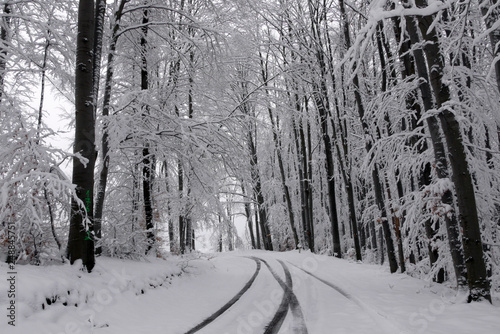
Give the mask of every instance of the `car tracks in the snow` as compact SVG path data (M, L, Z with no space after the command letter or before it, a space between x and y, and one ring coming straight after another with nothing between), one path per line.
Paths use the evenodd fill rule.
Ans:
M383 329L385 333L402 333L402 331L394 326L389 320L387 316L374 309L351 294L344 289L335 284L328 281L303 268L300 267L288 261L289 264L333 289L350 301L355 304L359 307L376 323L379 328Z
M264 334L274 334L278 333L285 318L289 310L291 310L294 321L293 332L295 334L306 334L308 333L303 314L297 298L293 291L293 284L290 272L287 266L280 260L277 261L282 265L285 273L286 283L282 280L265 260L258 258L254 258L263 262L283 289L284 293L281 304L270 323L266 327Z
M251 287L260 271L261 267L261 261L255 260L257 266L254 273L250 279L240 291L229 301L225 304L219 309L207 318L193 328L186 332L186 334L190 334L195 333L206 326L212 322L220 316L238 301L245 292Z
M278 334L282 325L290 309L292 317L293 327L291 334L308 334L303 314L298 300L293 290L293 284L290 272L286 264L280 260L277 260L283 268L285 275L285 281L283 281L277 273L273 269L266 260L258 257L248 257L255 261L257 266L253 275L245 285L234 297L215 312L193 328L186 332L186 334L192 334L197 332L208 325L221 316L239 300L250 288L259 274L261 267L261 263L265 263L264 264L283 290L283 296L280 304L273 317L265 327L263 334Z

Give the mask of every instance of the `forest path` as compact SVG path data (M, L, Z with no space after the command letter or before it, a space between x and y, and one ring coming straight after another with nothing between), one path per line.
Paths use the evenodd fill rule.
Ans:
M193 275L184 278L168 289L158 289L136 297L128 298L122 295L123 300L107 307L103 314L96 317L97 328L94 333L117 333L121 331L132 332L129 324L121 323L119 319L129 319L136 314L147 315L132 331L141 334L141 328L148 328L148 333L189 334L195 333L206 334L280 334L364 333L381 334L404 333L383 316L355 296L355 291L344 292L350 287L341 288L328 281L329 275L322 272L326 267L335 271L336 260L326 261L322 258L318 261L315 255L309 253L297 254L291 257L286 253L276 253L257 251L251 252L222 254L209 260L212 268L200 271L193 268ZM105 323L108 327L101 327Z

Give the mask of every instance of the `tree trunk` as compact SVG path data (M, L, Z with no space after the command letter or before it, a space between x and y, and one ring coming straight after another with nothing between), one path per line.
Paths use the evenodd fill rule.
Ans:
M263 242L265 250L273 250L271 235L267 219L267 212L261 187L260 175L257 169L258 167L256 151L252 156L253 163L251 165L253 166L252 170L254 175L253 177L254 181L254 187L256 196L260 227L261 229ZM253 144L252 142L252 147L254 147Z
M192 231L193 233L192 224L192 220L188 217L185 219L186 223L186 229L185 238L186 236L185 243L185 252L190 253L192 250Z
M185 218L184 213L185 209L183 204L184 190L184 172L182 164L179 158L178 160L178 186L179 208L179 215L178 219L179 233L179 244L180 248L179 250L181 254L185 254L185 242L184 244L185 236Z
M11 21L11 16L12 11L11 4L7 2L4 4L2 18L1 17L0 40L0 102L2 102L4 94L4 84L6 68L8 52L8 43L10 31Z
M419 28L424 40L428 42L423 46L427 61L430 82L438 111L438 116L446 142L452 174L451 179L455 188L460 225L462 230L462 241L467 271L467 280L469 288L469 302L484 299L491 301L490 288L483 256L483 251L474 188L467 160L465 148L459 123L454 114L446 105L450 100L449 87L443 82L444 58L439 49L439 42L435 29L431 25L435 16L418 17ZM423 7L427 5L425 0L416 0L416 6Z
M167 199L166 207L167 215L168 223L167 221L168 227L168 231L170 250L171 253L176 253L177 251L174 230L174 226L172 218L172 212L171 203L170 199ZM167 161L164 161L163 165L165 181L166 182L165 187L166 193L170 195L171 189L169 180L168 165Z
M247 222L247 225L249 232L251 240L251 245L252 249L256 249L256 245L254 233L253 228L252 216L251 211L250 203L248 199L250 198L246 192L244 186L243 181L240 181L241 188L242 192L246 199L244 204L245 214Z
M444 58L439 49L439 42L435 28L430 28L435 16L424 16L418 18L421 32L424 39L429 42L425 44L424 49L427 59L430 75L430 81L437 106L440 110L438 116L447 146L449 159L452 172L451 179L454 185L457 200L458 216L462 232L462 241L467 272L467 280L469 288L469 302L485 299L491 302L490 285L487 274L483 253L483 249L473 181L468 164L465 146L460 125L454 113L446 104L451 100L449 88L443 80L444 70ZM416 0L417 6L426 6L426 0Z
M104 26L106 6L106 0L96 0L95 15L94 43L93 66L93 95L94 115L97 108L97 104L99 92L99 86L101 65L102 51L103 38L104 30Z
M73 166L72 181L76 186L76 196L71 199L71 212L67 251L67 255L72 265L76 260L81 259L87 271L91 272L95 264L94 249L93 220L94 165L95 165L96 152L94 144L95 140L95 126L94 111L92 103L93 85L92 65L93 57L94 15L94 0L80 0L78 11L78 26L75 83L75 132L74 153L88 160L84 164L76 155L73 159ZM85 206L84 211L77 200L83 202Z
M448 240L453 262L456 280L458 285L465 285L464 277L466 276L464 260L461 250L461 245L459 239L459 229L456 214L452 211L443 216L444 218L447 230ZM437 117L426 117L426 123L430 136L434 154L436 173L439 179L444 179L448 178L448 162L446 158L444 144L442 140ZM418 77L422 79L419 86L421 94L424 110L427 112L435 108L434 100L429 82L429 76L425 58L421 49L415 47L413 54ZM421 42L418 33L418 28L413 18L406 17L405 21L406 27L411 43L415 45ZM450 188L441 195L441 202L450 208L454 208L453 195Z
M187 187L186 196L185 227L186 229L185 234L186 240L185 251L190 252L192 251L192 239L193 227L192 220L190 216L190 203L189 205L191 190L191 186L190 181L192 178L192 166L188 166L188 173L186 179L186 189ZM194 110L193 93L194 75L193 71L194 69L194 52L191 50L189 53L188 83L188 118L191 119L193 118ZM192 149L188 145L187 150L192 154Z
M41 76L40 99L38 111L37 134L36 144L39 144L40 139L42 122L43 110L45 95L45 87L47 67L47 59L49 54L49 50L51 45L50 40L50 30L47 31L47 36L45 41L43 58L42 62L41 71ZM4 87L1 84L0 87Z
M391 215L395 233L397 243L398 251L399 264L401 273L403 273L406 271L404 251L403 248L403 242L401 232L400 220L400 216L395 212L394 208L390 204ZM391 192L389 182L386 174L385 180L387 192L388 200L390 203L391 199Z
M96 0L95 15L94 43L93 64L93 97L94 119L96 116L98 101L100 76L102 52L102 48L104 29L105 14L106 8L106 0ZM102 215L104 199L105 185L103 191L101 182L102 176L100 175L97 188L97 195L95 200L96 204L94 210L94 230L97 246L95 249L95 254L99 256L102 252L102 248L99 243L102 236ZM108 163L109 157L107 162L105 157L103 157L103 163ZM107 182L107 169L106 174L104 182ZM104 146L101 152L101 156L104 152ZM103 142L104 140L104 129L103 131ZM102 172L103 166L101 166L101 174ZM106 147L106 155L108 150ZM98 197L102 197L101 201Z
M254 215L255 219L256 237L256 249L261 249L261 235L260 230L259 228L260 224L258 216L258 211L255 207L255 204L254 206ZM255 201L253 202L256 202L256 198Z
M152 181L154 169L154 156L150 153L149 144L147 142L142 150L143 166L142 174L143 180L143 190L146 232L147 240L146 254L148 254L154 245L155 241L153 217L152 190ZM148 49L147 34L148 36L148 27L147 25L149 21L148 12L146 8L143 12L142 23L143 27L141 28L142 32L140 43L141 57L141 91L149 91L149 80L147 59ZM149 107L147 104L142 107L142 115L143 119L149 115Z

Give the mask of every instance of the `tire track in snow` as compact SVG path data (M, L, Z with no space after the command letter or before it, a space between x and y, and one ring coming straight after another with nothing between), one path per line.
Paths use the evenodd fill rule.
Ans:
M399 334L403 332L394 325L390 323L386 316L377 312L371 307L340 287L330 282L325 280L306 270L288 261L286 262L297 268L328 286L335 290L343 296L349 300L354 303L367 313L375 322L379 327L384 329L385 333L390 334Z
M195 333L206 326L212 322L226 311L239 300L244 293L246 293L254 282L261 269L261 263L256 259L252 258L256 263L257 267L253 275L250 279L240 291L229 301L218 310L203 321L185 333L186 334L190 334Z
M286 284L270 266L266 261L260 258L255 257L253 258L262 261L283 289L284 293L281 303L271 322L267 325L264 334L277 334L281 328L289 309L291 310L293 318L293 334L308 334L307 328L301 308L297 298L293 290L293 283L289 269L282 260L277 260L284 269Z

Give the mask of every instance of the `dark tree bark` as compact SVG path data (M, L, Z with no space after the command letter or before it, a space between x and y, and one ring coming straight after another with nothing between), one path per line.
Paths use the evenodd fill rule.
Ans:
M175 236L174 231L174 226L172 218L172 212L171 203L170 199L167 199L166 208L168 220L167 222L168 226L169 246L171 254L172 253L176 253L177 251ZM165 180L165 189L167 194L170 194L171 190L169 178L168 166L168 162L164 160L163 165L163 169Z
M247 222L247 226L250 234L251 242L252 249L256 249L256 243L253 228L252 216L250 203L249 200L250 196L246 193L243 181L240 181L241 188L242 192L246 199L244 204L245 214Z
M190 198L191 188L190 182L192 173L192 168L193 167L189 166L188 174L186 180L187 194L186 198L187 202L186 204L187 206L185 223L186 230L185 234L186 238L186 244L185 249L188 253L192 251L192 242L193 226L192 221L190 215L190 207L189 202ZM189 53L189 59L188 80L188 118L191 119L193 118L194 110L193 94L194 74L194 52L191 50ZM187 150L191 151L190 146Z
M306 143L306 137L302 120L292 117L292 126L294 131L296 152L298 160L298 166L297 166L299 177L299 188L301 203L301 215L304 241L303 248L310 249L312 253L315 251L314 244L314 229L312 203L312 196L310 168L311 168L310 163L309 153ZM294 94L296 113L300 113L301 109L298 95Z
M184 169L181 161L179 157L178 159L177 167L178 171L178 195L180 203L179 210L180 210L178 219L179 233L179 244L180 248L179 250L181 254L185 254L185 219L183 202L184 192Z
M450 164L452 172L451 179L455 187L459 220L462 231L462 241L467 271L467 280L469 288L469 301L475 301L484 298L491 302L490 287L483 255L483 250L473 182L469 168L460 124L452 110L444 105L451 100L449 88L443 81L444 69L444 58L439 49L439 43L435 28L430 29L434 16L419 17L420 30L424 39L430 43L425 44L424 49L427 59L430 75L430 81L437 106L440 110L438 116L446 142ZM416 0L417 6L426 6L426 1Z
M44 52L41 69L41 76L40 99L38 111L37 132L37 136L36 143L39 144L40 139L42 122L43 110L45 95L45 87L47 67L47 61L51 44L50 39L50 30L47 30L47 36L45 42L44 48ZM0 89L4 86L0 83ZM1 100L1 94L0 96L0 102Z
M255 220L256 238L256 249L261 249L261 239L260 224L258 214L258 209L257 209L254 204L254 214ZM256 202L256 197L254 200L255 204ZM254 195L255 197L255 194Z
M98 103L99 87L101 66L102 50L106 5L106 0L96 0L95 15L94 43L93 64L93 96L94 118L96 117L96 113ZM101 229L102 231L102 215L104 199L105 185L103 191L101 191L101 182L102 176L100 175L97 189L96 204L94 210L94 231L96 240L98 244L102 236ZM95 251L96 255L100 255L102 252L102 248L100 245L96 245ZM99 207L98 203L100 195L103 197ZM103 154L104 148L103 146L101 154ZM107 159L104 157L103 162ZM103 168L101 166L101 174ZM107 180L107 174L105 178Z
M459 231L457 218L455 212L451 212L444 216L447 232L454 268L457 284L462 285L466 284L464 278L466 275L463 255L459 238ZM441 179L449 178L448 163L446 156L446 151L441 136L438 120L434 117L427 117L426 122L434 152L435 166L437 176ZM423 51L419 48L413 49L413 55L418 77L422 79L419 86L423 105L425 111L429 111L435 108L435 104L434 99L429 82L429 76L426 61ZM418 28L414 18L407 17L405 20L406 29L410 38L411 44L416 44L420 43L420 38L418 34ZM441 202L446 205L452 208L454 207L453 199L453 195L450 188L441 195ZM429 182L421 179L424 183ZM430 225L430 222L425 223Z
M397 243L399 264L401 273L404 273L406 270L405 259L403 247L403 242L401 232L401 222L400 218L392 206L390 206L392 221L394 228ZM386 182L387 196L389 201L391 201L391 192L389 182L386 175Z
M152 189L152 182L154 167L154 156L150 152L149 144L146 142L142 152L143 162L143 168L142 173L145 219L147 241L146 254L151 250L154 245L155 241L153 218ZM140 42L141 58L141 90L145 91L149 90L149 81L147 57L148 49L148 44L147 40L149 19L148 14L148 9L143 10L142 25L142 33ZM149 115L149 105L142 106L142 115L143 119Z
M411 42L407 39L401 41L400 38L402 31L400 18L393 18L395 34L397 43L402 46L398 50L399 57L403 65L403 69L401 74L403 81L415 74L415 62L410 52ZM412 110L413 113L408 121L404 120L402 126L403 130L415 131L418 127L418 123L422 116L421 106L414 94L409 94L406 98L406 106L408 110ZM426 234L428 241L428 250L431 269L436 264L439 256L438 249L434 245L436 241L436 235L439 228L439 224L433 225L431 218L428 218L424 223ZM425 135L423 128L418 133L410 137L408 141L408 145L414 147L418 154L423 154L429 149L426 141L419 142L420 137L424 137ZM430 162L427 162L418 176L418 186L420 190L431 184L432 180L431 174L432 170ZM444 280L444 270L442 267L434 278L435 282L442 283ZM414 260L415 256L411 252L409 260Z
M10 3L6 2L3 8L3 12L1 20L0 37L0 103L3 99L4 87L4 83L6 67L8 52L8 42L10 30L11 22L11 18L12 8Z
M193 242L192 237L193 233L192 222L191 218L187 217L186 220L186 230L185 237L186 235L185 246L185 252L190 253L192 250L192 245L193 247L192 240Z
M101 65L102 51L104 28L106 5L106 0L96 0L95 17L94 42L93 65L93 96L94 100L93 102L95 110L97 109L97 104L99 92L99 86Z
M307 218L308 235L308 241L311 252L315 253L315 230L313 204L313 191L312 184L313 174L312 141L310 125L308 120L305 125L301 123L299 127L299 131L301 151L303 152L304 159L303 163L304 169L304 197L306 205L305 206ZM304 104L305 113L309 115L308 103L308 99L305 97Z
M80 0L78 11L78 24L75 83L75 133L74 152L88 161L83 162L76 155L73 159L73 166L72 181L76 186L76 198L72 198L69 237L68 236L67 256L72 264L77 260L81 259L86 270L90 273L95 265L94 248L93 221L94 164L95 165L96 152L94 144L95 140L95 124L93 103L93 73L92 68L93 58L94 16L94 0ZM84 203L85 208L81 207L77 199Z
M483 256L483 251L476 205L474 188L468 164L460 126L453 112L446 105L450 100L450 94L449 87L443 82L444 58L439 48L439 41L434 27L430 28L435 16L418 17L419 28L424 40L428 42L424 47L429 75L421 78L429 79L432 89L432 96L438 111L438 116L446 143L452 173L451 177L456 193L459 220L462 231L462 241L467 271L467 280L469 288L469 301L484 299L491 301L490 288ZM407 26L413 43L418 42L417 27L414 23ZM437 152L435 145L436 164L446 163L446 154L444 150ZM431 119L432 124L427 123L432 137L434 132L439 133L439 125ZM424 7L428 4L423 0L416 0L416 6ZM418 72L424 64L419 65L416 58ZM441 178L447 177L449 175L437 175ZM451 198L451 190L448 190L449 195ZM431 126L438 127L432 130ZM411 17L408 21L414 21ZM435 139L432 139L434 145Z

